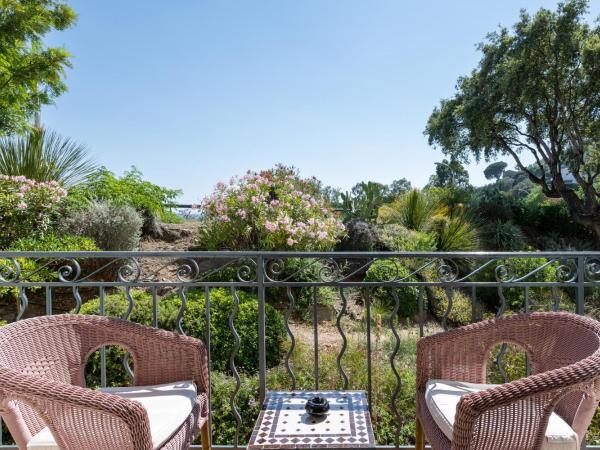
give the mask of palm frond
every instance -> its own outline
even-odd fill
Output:
[[[97,169],[97,165],[90,157],[87,148],[67,137],[63,137],[53,131],[48,131],[44,129],[35,129],[23,136],[17,136],[0,139],[0,173],[7,175],[22,175],[37,181],[48,181],[55,180],[66,186],[73,186],[83,181]]]

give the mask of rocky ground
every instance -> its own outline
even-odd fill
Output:
[[[164,224],[165,233],[162,239],[157,239],[147,238],[141,241],[141,251],[187,251],[196,244],[196,240],[198,225],[198,221],[187,221],[180,224]]]

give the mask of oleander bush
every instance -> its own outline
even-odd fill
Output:
[[[107,202],[92,201],[84,210],[73,210],[63,221],[63,228],[66,232],[86,237],[93,239],[102,250],[115,250],[127,251],[137,249],[140,242],[143,217],[132,206],[115,204]]]
[[[222,182],[217,185],[214,192],[202,202],[203,219],[200,225],[198,240],[202,247],[211,250],[323,250],[332,249],[345,234],[345,228],[342,222],[336,217],[325,199],[320,195],[317,182],[313,179],[302,179],[295,169],[279,165],[273,169],[260,172],[248,172],[243,178],[233,177],[228,184]]]
[[[21,238],[29,238],[42,236],[51,231],[64,199],[67,195],[67,191],[54,181],[44,182],[38,182],[22,176],[9,176],[0,174],[0,249],[6,247]]]

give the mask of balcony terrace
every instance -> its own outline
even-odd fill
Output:
[[[600,282],[600,252],[422,253],[164,252],[0,252],[0,292],[14,297],[17,305],[3,305],[4,318],[17,321],[28,317],[66,312],[119,315],[123,318],[165,327],[180,334],[190,333],[205,340],[212,369],[212,440],[215,447],[232,448],[244,447],[261,403],[269,389],[357,389],[367,391],[377,442],[383,447],[413,448],[415,344],[419,337],[490,317],[545,310],[595,315],[595,295]],[[88,385],[102,387],[126,382],[135,370],[126,354],[112,348],[102,348],[89,367]],[[498,383],[530,374],[533,368],[519,350],[504,343],[492,351],[487,378]],[[12,448],[10,435],[4,429],[1,448]],[[283,327],[279,336],[273,329],[278,319]],[[255,317],[249,328],[246,318]]]

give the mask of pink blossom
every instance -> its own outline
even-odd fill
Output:
[[[236,215],[241,218],[244,219],[246,219],[247,215],[247,212],[245,210],[241,209],[237,211],[236,210]]]
[[[230,218],[226,215],[222,215],[218,217],[220,218],[219,219],[224,222],[230,222]]]
[[[323,231],[321,231],[317,233],[317,236],[319,240],[323,240],[327,238],[327,233]]]
[[[258,196],[252,196],[251,201],[255,204],[259,203],[260,200]]]
[[[286,240],[288,246],[293,246],[296,242],[297,244],[297,241],[291,238],[288,238],[287,241]]]
[[[22,210],[27,209],[27,204],[23,202],[20,202],[17,206],[18,209]]]
[[[269,232],[273,232],[277,231],[278,227],[277,223],[268,221],[265,221],[265,227]]]

